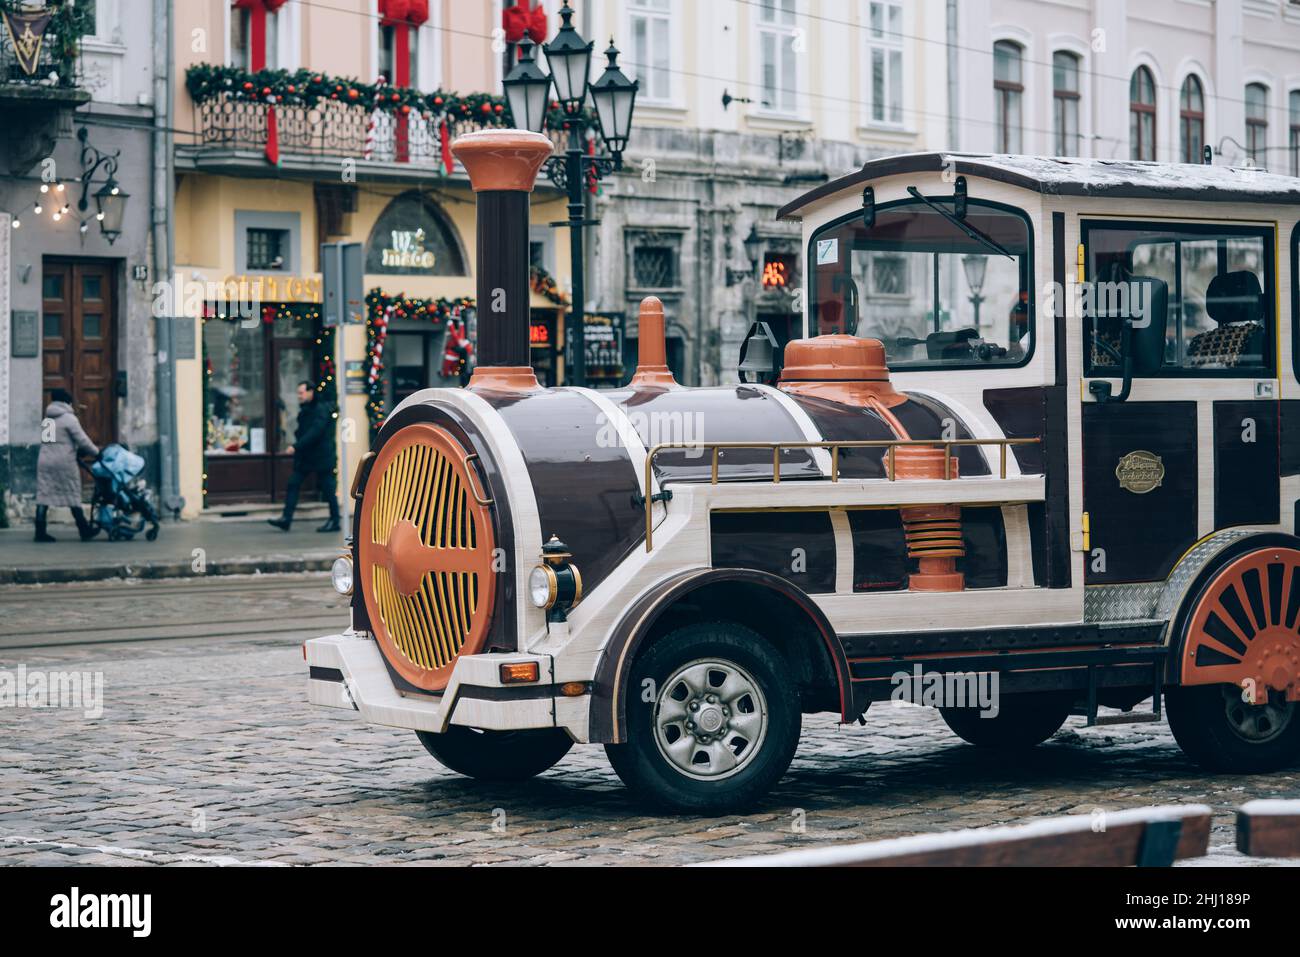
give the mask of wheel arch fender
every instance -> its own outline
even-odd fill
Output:
[[[1166,681],[1171,685],[1196,684],[1203,682],[1187,681],[1188,642],[1195,637],[1189,634],[1189,627],[1196,610],[1216,577],[1231,563],[1252,552],[1270,548],[1285,548],[1300,551],[1300,537],[1282,532],[1248,528],[1234,528],[1215,533],[1200,541],[1180,560],[1167,580],[1157,602],[1155,616],[1166,620],[1165,643],[1169,650],[1166,668]]]
[[[669,613],[684,602],[717,586],[733,586],[750,590],[785,609],[820,639],[820,650],[824,652],[838,692],[838,708],[843,722],[855,719],[849,664],[841,641],[823,612],[802,589],[780,576],[752,569],[734,568],[701,568],[684,571],[656,583],[636,598],[616,624],[597,666],[590,703],[590,741],[605,743],[626,742],[627,695],[637,690],[630,687],[632,666],[648,640],[658,635],[671,619]],[[743,624],[749,624],[740,617],[732,616]]]

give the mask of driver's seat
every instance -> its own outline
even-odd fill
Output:
[[[1254,365],[1263,363],[1264,334],[1264,306],[1262,289],[1256,274],[1246,269],[1217,275],[1210,281],[1205,298],[1205,312],[1219,325],[1215,328],[1194,336],[1188,344],[1186,364],[1191,367],[1212,368],[1232,368],[1244,364]]]

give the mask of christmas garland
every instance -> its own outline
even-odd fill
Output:
[[[362,105],[372,109],[402,115],[417,114],[427,120],[458,122],[471,121],[490,126],[509,126],[509,106],[504,97],[486,93],[461,94],[442,90],[427,93],[413,88],[392,86],[382,76],[376,83],[364,83],[352,78],[340,78],[304,68],[291,73],[282,69],[268,69],[255,72],[239,67],[202,63],[187,68],[186,88],[195,103],[221,98],[237,102],[256,102],[314,107],[329,101]],[[571,117],[553,100],[546,116],[546,129],[564,130]]]
[[[530,285],[532,290],[554,304],[564,306],[569,305],[569,299],[559,287],[555,279],[542,267],[534,265],[530,267]]]
[[[424,320],[440,325],[459,321],[463,309],[474,307],[475,301],[472,297],[424,299],[387,294],[376,288],[366,295],[367,315],[367,413],[372,445],[387,415],[386,400],[386,378],[383,357],[390,322],[394,319]]]

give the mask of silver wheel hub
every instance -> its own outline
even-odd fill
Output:
[[[1241,690],[1235,686],[1228,685],[1223,688],[1227,718],[1234,733],[1239,737],[1253,744],[1261,744],[1274,739],[1282,734],[1292,721],[1296,705],[1286,701],[1251,704],[1243,700]]]
[[[748,765],[759,751],[766,735],[768,721],[766,701],[758,682],[745,670],[732,662],[716,659],[697,659],[677,669],[662,685],[654,709],[654,737],[660,753],[676,771],[694,779],[716,780],[735,774]]]

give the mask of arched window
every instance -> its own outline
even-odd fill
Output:
[[[1293,90],[1289,95],[1289,136],[1290,170],[1292,176],[1300,177],[1300,90]]]
[[[1203,150],[1205,138],[1204,93],[1202,84],[1196,76],[1190,74],[1183,82],[1180,93],[1180,156],[1183,163],[1198,164],[1203,162]]]
[[[1247,84],[1245,94],[1246,134],[1246,146],[1248,158],[1253,166],[1265,166],[1267,161],[1268,109],[1268,88],[1259,83]]]
[[[1057,51],[1053,55],[1054,141],[1055,154],[1062,156],[1077,156],[1081,154],[1080,118],[1080,58],[1071,52]]]
[[[999,41],[994,44],[994,82],[996,106],[996,123],[997,151],[1007,153],[1018,153],[1022,151],[1023,72],[1022,59],[1022,48],[1012,41]]]
[[[1142,65],[1133,73],[1130,84],[1130,142],[1132,159],[1152,161],[1156,160],[1156,100],[1154,79],[1149,69]]]

